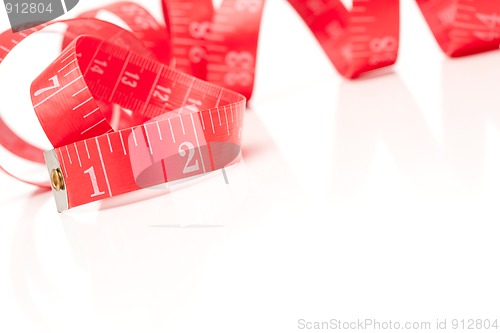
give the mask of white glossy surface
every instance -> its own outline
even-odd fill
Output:
[[[403,1],[403,36],[401,57],[394,72],[380,77],[353,82],[343,81],[330,65],[307,30],[284,1],[269,0],[263,25],[256,93],[245,122],[244,163],[228,171],[229,187],[219,173],[195,184],[182,184],[165,194],[150,192],[114,199],[58,215],[50,193],[40,193],[0,174],[0,332],[296,332],[298,319],[317,320],[369,318],[397,321],[433,321],[439,318],[499,318],[500,188],[500,52],[495,52],[458,60],[447,60],[438,49],[414,3]],[[0,107],[5,111],[29,104],[29,100],[9,98]],[[13,76],[1,68],[0,81],[5,90]],[[104,2],[88,0],[80,9]],[[24,132],[37,125],[33,117]],[[25,66],[26,78],[36,72]],[[158,14],[157,5],[150,6]]]

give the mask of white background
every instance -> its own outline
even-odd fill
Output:
[[[343,80],[331,66],[310,33],[285,1],[269,0],[263,22],[255,97],[246,116],[243,164],[228,170],[229,186],[219,173],[194,184],[184,184],[170,189],[169,193],[147,191],[58,214],[51,193],[43,193],[0,174],[0,332],[298,332],[297,320],[323,321],[335,318],[347,320],[365,317],[397,321],[428,321],[475,318],[500,318],[499,220],[500,178],[500,52],[496,52],[450,61],[439,50],[414,1],[403,1],[401,58],[391,74],[354,82]],[[33,142],[45,142],[30,108],[28,84],[58,51],[40,43],[21,50],[0,66],[1,111],[7,120]],[[85,0],[75,8],[75,12],[109,2]],[[148,1],[148,8],[160,17],[159,5]],[[5,12],[1,9],[1,26],[8,28]]]

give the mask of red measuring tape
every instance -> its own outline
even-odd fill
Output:
[[[211,0],[162,0],[166,25],[159,24],[149,12],[136,3],[122,2],[84,13],[77,19],[63,22],[69,26],[65,35],[63,51],[51,65],[33,81],[31,88],[33,107],[43,129],[55,149],[44,153],[50,176],[50,184],[28,182],[40,186],[52,187],[59,212],[91,202],[172,181],[200,175],[223,168],[237,161],[241,150],[241,137],[246,100],[250,98],[253,90],[259,29],[265,0],[224,0],[216,11]],[[399,33],[399,0],[355,0],[350,11],[339,0],[289,0],[291,4],[309,27],[340,74],[348,78],[355,78],[367,72],[393,65],[398,57]],[[417,0],[418,4],[441,48],[449,57],[462,56],[497,49],[500,41],[500,3],[487,0]],[[15,155],[34,162],[43,163],[42,151],[19,138],[0,117],[0,144]],[[0,35],[0,62],[4,59],[16,45],[33,33],[45,28],[49,24],[16,33],[8,31]],[[129,26],[131,32],[95,18],[101,9],[113,13]]]

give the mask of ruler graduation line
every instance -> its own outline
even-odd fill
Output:
[[[109,196],[111,197],[113,196],[112,193],[108,177],[106,169],[101,151],[100,145],[98,139],[98,137],[95,137],[95,141],[97,146],[99,157],[101,162],[102,168],[105,178],[108,190]]]

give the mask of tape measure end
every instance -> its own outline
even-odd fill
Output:
[[[54,150],[44,152],[44,156],[49,174],[50,182],[52,186],[52,190],[55,199],[58,212],[61,213],[64,211],[69,209],[68,204],[67,188],[66,187],[63,173],[62,173],[60,164],[56,154]]]

